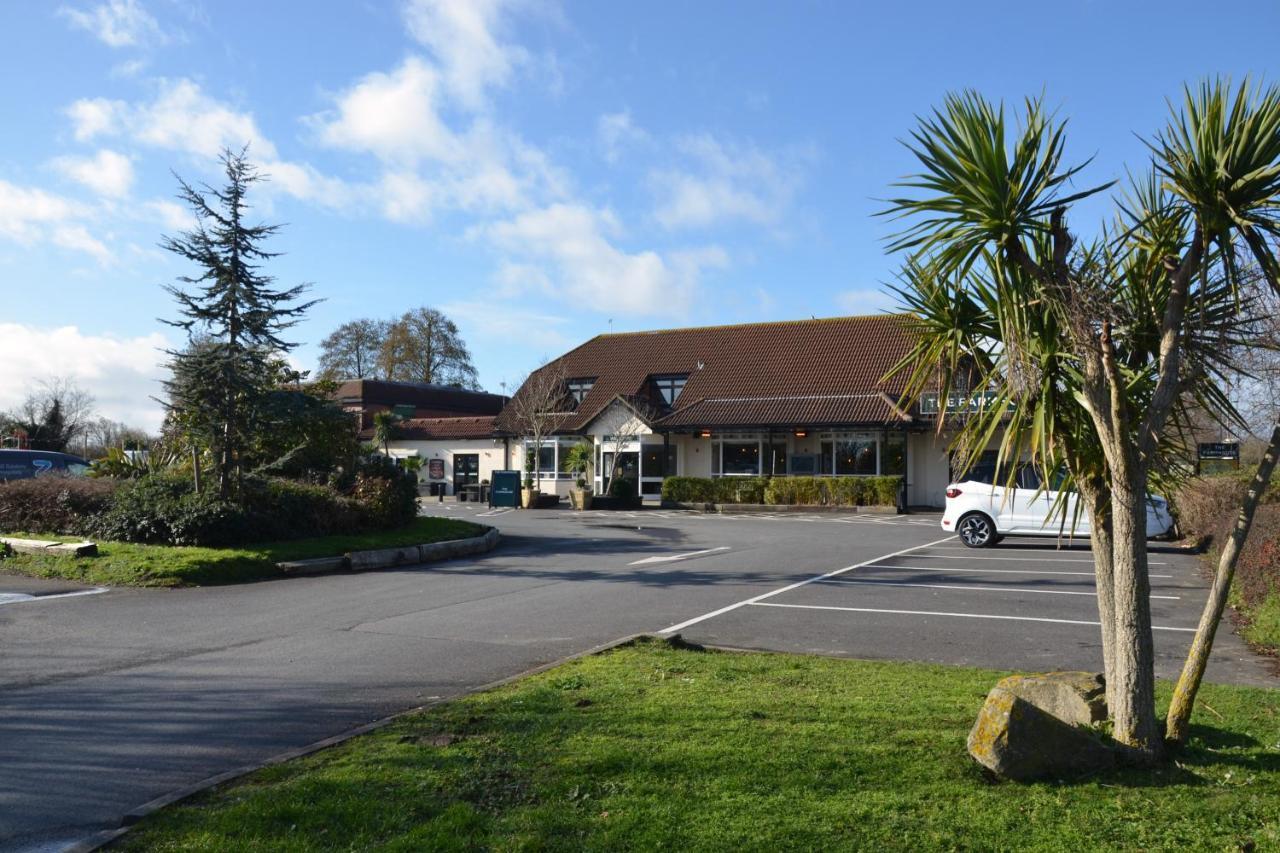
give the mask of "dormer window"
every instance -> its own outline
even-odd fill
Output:
[[[683,389],[688,377],[686,373],[678,375],[662,375],[652,377],[653,386],[658,396],[668,407],[673,406]]]
[[[566,385],[569,394],[576,403],[580,405],[592,388],[596,380],[593,378],[567,380]]]

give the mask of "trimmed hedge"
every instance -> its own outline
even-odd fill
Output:
[[[691,503],[858,506],[896,506],[901,485],[901,476],[879,476],[875,477],[722,477],[718,478],[670,477],[663,481],[662,496],[664,500],[683,503]]]
[[[112,500],[119,484],[115,481],[56,475],[0,482],[0,532],[38,532],[78,536],[91,535],[91,521],[111,506]]]

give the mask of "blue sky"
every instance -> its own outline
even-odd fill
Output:
[[[1040,93],[1070,121],[1069,156],[1096,157],[1084,180],[1102,182],[1145,160],[1140,139],[1160,126],[1182,83],[1211,73],[1273,79],[1280,4],[1244,1],[1214,10],[1187,2],[952,3],[583,2],[388,0],[313,3],[161,0],[72,0],[2,5],[6,47],[0,58],[0,365],[0,409],[12,405],[35,383],[52,375],[72,377],[97,395],[102,414],[155,428],[159,349],[178,338],[155,318],[174,315],[160,287],[185,269],[155,245],[185,222],[171,170],[190,180],[213,179],[216,150],[244,143],[273,179],[256,198],[261,218],[288,224],[273,246],[286,254],[271,265],[281,284],[310,281],[324,300],[296,330],[298,365],[312,367],[318,339],[347,318],[391,316],[421,304],[440,308],[458,320],[487,389],[500,391],[542,360],[602,331],[874,312],[892,305],[881,289],[898,263],[882,250],[892,224],[874,217],[893,181],[914,168],[899,140],[948,91],[969,87],[1010,102]],[[1088,231],[1107,211],[1102,199],[1077,210],[1075,225]]]

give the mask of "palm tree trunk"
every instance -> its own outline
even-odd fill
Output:
[[[1114,597],[1114,653],[1113,674],[1107,685],[1115,739],[1132,749],[1132,758],[1139,763],[1151,763],[1159,758],[1162,745],[1155,712],[1154,651],[1152,637],[1146,535],[1145,477],[1130,469],[1124,478],[1115,477],[1112,494]]]
[[[1091,549],[1094,557],[1095,581],[1103,657],[1104,673],[1109,708],[1114,700],[1111,694],[1113,688],[1115,661],[1115,609],[1113,560],[1114,540],[1112,528],[1111,509],[1101,493],[1092,483],[1080,482],[1079,490],[1089,512],[1091,529]]]
[[[1185,743],[1195,698],[1204,675],[1218,625],[1224,612],[1239,556],[1249,533],[1258,504],[1267,487],[1280,455],[1280,421],[1276,422],[1270,442],[1253,478],[1230,537],[1220,556],[1212,587],[1176,687],[1166,719],[1166,740],[1178,745]]]

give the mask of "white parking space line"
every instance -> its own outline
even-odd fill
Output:
[[[770,602],[753,601],[745,603],[753,606],[796,609],[872,613],[948,617],[1010,621],[1018,621],[1095,626],[1101,625],[1098,621],[1075,620],[1042,617],[1014,616],[933,611],[918,611],[912,610],[842,607],[826,605],[807,605]],[[1186,628],[1162,626],[1153,626],[1151,630],[1194,633],[1197,628]]]
[[[634,566],[651,564],[684,560],[698,556],[730,550],[730,546],[720,546],[712,548],[679,554],[656,556],[645,558],[629,563],[630,566]]]
[[[872,558],[866,561],[829,572],[726,606],[659,631],[658,634],[672,634],[696,624],[746,606],[817,581],[828,579],[856,569],[868,566],[876,561],[895,557],[947,541],[953,537],[949,535],[941,539],[888,554]]]
[[[1047,594],[1096,597],[1096,592],[1033,589],[1022,587],[1007,588],[983,586],[967,586],[948,584],[932,584],[888,581],[858,580],[836,578],[824,582],[839,584],[877,586],[930,588],[934,589],[991,592]],[[1150,595],[1151,599],[1172,600],[1180,600],[1181,596],[1161,595]]]
[[[906,571],[961,572],[966,573],[989,574],[993,573],[1002,574],[1031,575],[1061,575],[1094,577],[1095,573],[1091,572],[1047,570],[1042,571],[1030,570],[1000,569],[984,569],[943,566],[881,565],[866,565],[865,568]],[[1173,575],[1161,574],[1149,574],[1148,578],[1171,579]]]
[[[479,514],[477,517],[491,517],[504,514],[512,511],[512,508],[508,507],[504,507],[502,508],[496,508]]]
[[[945,555],[929,553],[925,554],[912,555],[910,559],[942,559],[988,561],[1004,561],[1044,563],[1050,562],[1057,563],[1083,563],[1094,564],[1094,559],[1054,558],[1038,558],[1034,559],[1019,557],[974,556]],[[1168,562],[1148,561],[1148,565],[1168,565]]]
[[[100,594],[110,591],[105,587],[97,587],[92,589],[45,595],[33,595],[21,593],[0,593],[0,605],[23,603]]]

